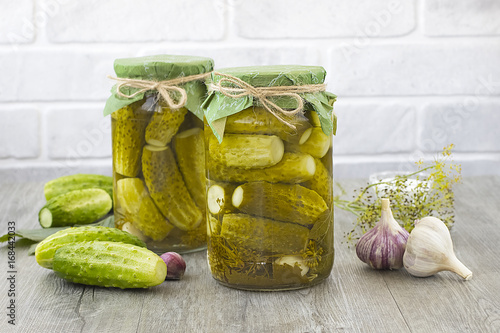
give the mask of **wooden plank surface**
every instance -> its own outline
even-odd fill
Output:
[[[206,251],[185,255],[188,268],[182,281],[170,281],[148,290],[130,290],[110,289],[72,284],[58,278],[51,271],[38,266],[33,257],[27,256],[27,247],[16,247],[16,327],[7,324],[6,308],[8,304],[7,249],[4,242],[0,248],[0,306],[2,310],[0,332],[143,332],[147,333],[160,332],[500,332],[500,326],[500,177],[479,177],[466,179],[456,189],[456,224],[451,231],[457,256],[475,273],[471,281],[465,281],[450,272],[443,272],[429,278],[413,278],[405,270],[391,271],[374,271],[358,260],[353,249],[342,243],[344,232],[348,231],[353,221],[352,215],[337,209],[335,213],[335,265],[331,276],[323,283],[312,288],[286,292],[252,292],[235,290],[221,286],[211,278],[206,261]],[[44,202],[42,183],[18,183],[0,185],[0,198],[1,234],[7,231],[7,221],[15,221],[18,229],[37,228],[37,212]],[[363,181],[346,181],[341,184],[348,190],[362,185]]]

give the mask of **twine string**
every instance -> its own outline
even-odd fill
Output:
[[[212,83],[209,89],[222,93],[224,96],[232,98],[239,98],[247,96],[251,96],[257,99],[263,107],[281,122],[290,128],[296,131],[296,127],[287,120],[286,117],[291,117],[303,111],[304,107],[304,99],[298,94],[303,93],[309,93],[325,91],[327,85],[323,84],[315,84],[296,86],[255,87],[244,81],[236,77],[230,75],[214,72],[214,74],[222,77],[216,84]],[[269,97],[278,97],[287,96],[295,99],[297,103],[297,107],[291,110],[286,110],[270,100]]]
[[[208,73],[198,74],[161,81],[157,81],[137,79],[112,77],[108,75],[108,78],[117,81],[116,90],[117,95],[123,98],[133,98],[148,91],[152,91],[156,90],[168,106],[172,109],[177,109],[183,107],[187,101],[187,94],[184,88],[178,86],[189,82],[204,79],[212,73]],[[137,91],[128,95],[122,92],[123,87],[138,89]],[[176,102],[175,93],[179,94],[180,96]]]

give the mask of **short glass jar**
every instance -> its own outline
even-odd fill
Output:
[[[208,97],[204,104],[207,186],[208,260],[213,277],[221,284],[238,289],[257,290],[286,290],[303,288],[317,284],[329,276],[334,261],[333,228],[332,134],[335,130],[335,119],[332,112],[335,95],[320,90],[326,73],[322,67],[302,66],[264,66],[224,69],[212,74]],[[298,96],[303,103],[303,109],[299,110]],[[270,90],[254,90],[270,86]],[[293,86],[300,86],[295,93]]]
[[[120,59],[115,60],[115,71],[122,86],[115,86],[106,106],[105,114],[111,114],[112,124],[112,143],[114,186],[114,211],[116,227],[134,234],[146,242],[148,248],[158,253],[173,251],[182,253],[200,250],[206,248],[205,197],[205,173],[204,140],[201,103],[206,96],[206,87],[201,74],[210,72],[213,67],[213,61],[207,58],[184,56],[163,56]],[[155,82],[163,82],[163,88],[171,99],[170,103],[177,103],[174,109],[154,85]],[[180,89],[184,90],[186,99],[183,107],[177,102],[184,97]],[[169,84],[180,77],[185,79]],[[140,86],[147,86],[152,82],[151,89]],[[189,81],[190,76],[197,79]]]

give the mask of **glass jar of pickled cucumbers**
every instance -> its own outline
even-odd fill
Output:
[[[158,253],[169,251],[190,252],[206,248],[205,189],[205,152],[201,103],[206,97],[206,89],[203,74],[212,71],[213,61],[207,58],[183,56],[165,56],[117,59],[114,64],[118,83],[112,90],[112,96],[108,99],[104,114],[111,114],[114,187],[114,211],[116,227],[135,235],[144,241],[150,249]],[[162,88],[154,87],[155,82],[162,82]]]
[[[262,66],[224,69],[212,74],[209,86],[209,95],[204,104],[207,181],[207,200],[208,258],[212,275],[219,282],[229,287],[252,290],[286,290],[303,288],[317,284],[329,276],[334,261],[333,234],[332,136],[336,129],[336,119],[333,113],[333,106],[336,96],[324,91],[323,83],[326,73],[322,67],[302,66]]]

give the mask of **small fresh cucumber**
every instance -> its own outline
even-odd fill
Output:
[[[165,262],[157,255],[148,249],[134,245],[116,242],[94,241],[96,242],[86,242],[74,243],[63,246],[56,251],[53,261],[53,269],[57,275],[69,281],[76,283],[106,287],[131,288],[145,288],[158,285],[165,281],[167,270]]]
[[[103,217],[112,209],[112,200],[110,196],[105,190],[92,188],[94,189],[89,189],[75,190],[55,197],[48,201],[39,213],[39,219],[40,225],[44,228],[64,226],[68,226],[78,224],[90,224]]]
[[[57,249],[68,244],[72,243],[96,241],[110,241],[126,243],[136,245],[142,247],[146,247],[146,244],[137,237],[119,229],[100,226],[87,226],[83,227],[77,227],[65,229],[57,232],[46,238],[36,246],[35,257],[38,264],[45,268],[51,269],[54,255]]]
[[[74,175],[70,175],[57,178],[46,183],[44,187],[44,194],[47,201],[48,201],[57,196],[71,191],[92,188],[99,188],[105,190],[113,198],[113,178],[108,176],[89,174],[76,174]]]

